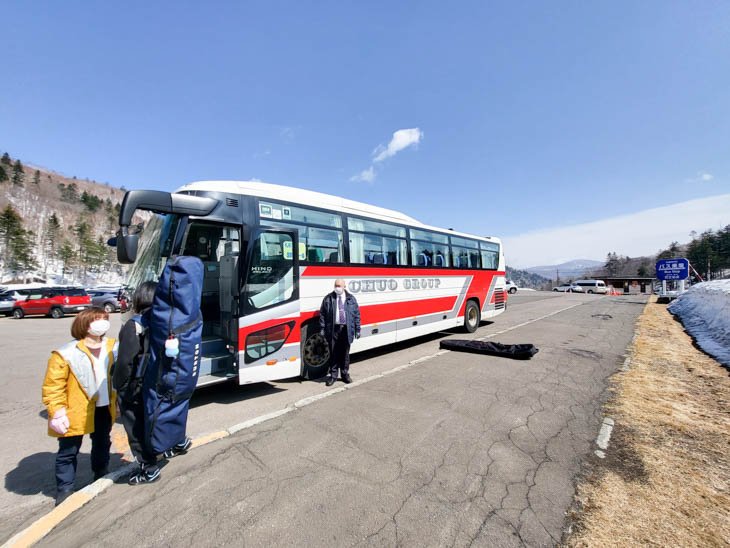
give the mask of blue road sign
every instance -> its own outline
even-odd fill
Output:
[[[663,259],[656,262],[656,272],[658,280],[683,280],[689,278],[689,264],[688,259]]]

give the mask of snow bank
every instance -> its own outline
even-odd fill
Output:
[[[699,346],[707,353],[714,357],[725,366],[730,367],[730,280],[718,280],[698,284],[693,286],[686,292],[679,296],[668,308],[671,313],[678,317],[685,329],[696,341]]]

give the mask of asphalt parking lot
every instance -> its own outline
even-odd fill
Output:
[[[511,296],[507,312],[469,337],[486,337],[506,343],[536,343],[541,351],[529,363],[457,353],[438,354],[438,341],[445,337],[467,338],[455,330],[354,357],[352,371],[357,381],[416,361],[417,365],[347,391],[221,441],[200,448],[183,459],[171,461],[164,472],[167,479],[141,490],[117,485],[68,519],[49,541],[94,542],[82,525],[86,515],[101,518],[123,491],[125,517],[131,520],[143,519],[134,508],[152,504],[155,513],[184,516],[184,523],[155,524],[177,541],[195,524],[202,535],[211,535],[202,516],[222,511],[220,500],[234,498],[249,522],[247,543],[302,544],[336,539],[339,545],[369,538],[380,544],[405,539],[481,540],[551,543],[559,539],[563,508],[572,498],[572,480],[597,434],[607,378],[618,366],[633,332],[633,321],[642,309],[642,298],[608,297],[534,292]],[[55,441],[47,437],[39,390],[49,349],[67,340],[71,319],[0,319],[7,374],[2,390],[0,421],[14,443],[0,449],[0,460],[6,480],[0,506],[6,517],[0,529],[0,538],[6,539],[52,507]],[[293,380],[240,387],[232,384],[202,390],[194,397],[188,432],[197,437],[291,405],[296,401],[328,390],[322,383]],[[242,533],[232,517],[214,520],[216,538],[229,541]],[[114,546],[138,541],[110,524],[97,540]],[[357,516],[365,503],[379,510],[365,522]],[[123,440],[117,442],[112,462],[120,465],[124,456]],[[77,486],[89,480],[87,465],[81,460]],[[317,524],[316,528],[291,529],[290,520]],[[185,503],[183,484],[200,495]],[[349,494],[357,493],[357,504],[341,509]],[[266,519],[255,510],[259,504],[271,510]],[[298,475],[314,478],[313,482],[291,480]],[[119,327],[119,315],[113,315],[113,332]],[[251,499],[252,484],[262,498]],[[469,518],[459,526],[459,515]]]

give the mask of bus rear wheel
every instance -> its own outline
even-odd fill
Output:
[[[480,322],[480,310],[476,302],[472,300],[467,302],[465,311],[464,320],[464,329],[469,333],[474,333],[479,326]]]
[[[324,337],[320,334],[318,325],[313,324],[302,327],[302,347],[301,351],[302,359],[302,377],[311,380],[320,378],[326,375],[329,369],[330,355],[329,345]]]

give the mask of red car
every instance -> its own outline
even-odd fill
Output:
[[[83,288],[43,288],[34,291],[24,300],[19,300],[14,303],[12,314],[16,319],[20,319],[27,315],[44,315],[59,319],[66,314],[77,313],[91,307],[91,298]]]

